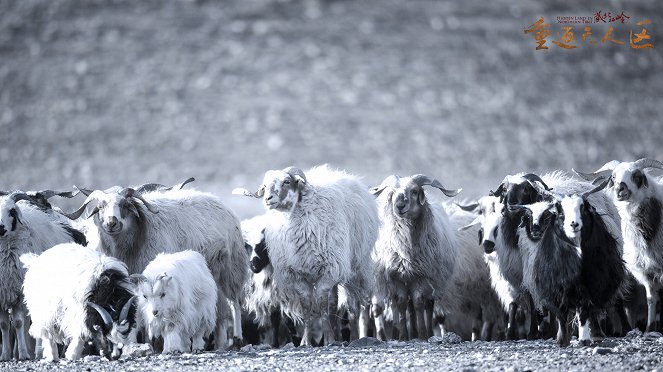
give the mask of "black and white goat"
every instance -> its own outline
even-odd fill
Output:
[[[593,173],[587,173],[575,172],[589,180],[606,180],[607,192],[612,197],[621,218],[621,230],[624,241],[624,259],[628,268],[636,279],[645,287],[648,307],[647,324],[647,331],[660,329],[656,323],[656,306],[660,299],[659,291],[663,288],[663,230],[662,226],[663,204],[663,185],[657,178],[645,172],[649,169],[663,169],[663,162],[651,159],[643,158],[633,162],[622,162],[615,160],[609,162]]]
[[[32,324],[29,331],[32,336],[41,339],[44,347],[44,358],[49,361],[57,361],[59,357],[57,344],[69,344],[64,354],[67,359],[74,360],[79,358],[87,341],[92,341],[101,354],[110,359],[117,359],[121,354],[123,346],[136,341],[136,312],[133,286],[129,279],[126,265],[118,260],[77,244],[68,243],[58,245],[38,255],[31,253],[22,254],[20,259],[26,269],[23,291],[26,305],[32,320]]]
[[[561,346],[568,346],[570,339],[567,320],[570,311],[576,309],[579,319],[579,339],[584,344],[590,344],[590,321],[596,335],[601,334],[596,316],[612,306],[620,294],[624,284],[625,270],[621,255],[621,240],[616,231],[617,224],[607,212],[600,216],[595,207],[606,207],[606,203],[594,206],[587,199],[590,194],[598,190],[597,188],[581,195],[561,196],[551,201],[543,201],[528,205],[516,205],[508,207],[511,212],[520,211],[524,232],[520,232],[520,247],[527,262],[524,266],[523,283],[532,296],[535,304],[540,310],[549,310],[556,317],[558,324],[557,343]],[[606,227],[606,221],[614,226]],[[571,215],[564,215],[565,210]]]

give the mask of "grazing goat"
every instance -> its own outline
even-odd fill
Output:
[[[20,259],[26,269],[23,291],[27,308],[33,321],[29,331],[33,337],[41,339],[44,346],[44,358],[49,361],[57,361],[59,357],[57,344],[68,344],[64,357],[74,361],[80,357],[86,341],[91,340],[102,355],[110,359],[117,359],[121,354],[123,346],[135,342],[137,334],[135,300],[133,286],[129,280],[126,265],[118,260],[77,244],[69,243],[57,245],[38,255],[31,253],[22,254]]]

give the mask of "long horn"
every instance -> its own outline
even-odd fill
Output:
[[[468,205],[462,205],[458,203],[455,203],[459,208],[465,211],[471,212],[475,210],[479,205],[479,204],[480,203],[476,202]]]
[[[18,190],[9,194],[8,198],[12,199],[15,203],[21,200],[25,200],[34,203],[36,202],[33,198],[23,191]]]
[[[541,177],[533,173],[529,173],[522,176],[522,177],[530,182],[530,184],[533,184],[535,182],[539,182],[545,189],[546,190],[551,190],[541,178]]]
[[[64,214],[67,218],[74,220],[79,218],[84,212],[88,204],[92,201],[98,199],[98,197],[104,195],[104,192],[100,190],[95,190],[89,194],[79,209],[75,211],[68,214]],[[95,212],[91,213],[90,216],[97,212],[99,209],[95,208]]]
[[[429,185],[437,188],[441,190],[445,195],[449,197],[453,197],[457,195],[462,191],[462,188],[454,190],[446,189],[439,181],[435,179],[431,179],[427,176],[422,174],[418,174],[411,177],[412,181],[421,186]]]
[[[586,192],[581,195],[583,196],[581,197],[586,198],[593,193],[597,192],[605,188],[609,182],[610,181],[609,177],[608,179],[606,179],[600,184],[593,189]]]
[[[106,328],[110,328],[111,327],[113,322],[112,318],[108,312],[102,307],[92,302],[87,301],[87,305],[89,306],[96,310],[102,318],[103,321],[106,326]]]
[[[375,187],[371,187],[369,190],[373,195],[377,197],[386,187],[390,187],[395,188],[399,187],[400,183],[400,176],[396,175],[390,175],[383,180],[379,186]]]
[[[457,230],[462,231],[466,230],[472,227],[481,223],[481,216],[478,216],[469,224],[459,228],[459,229]]]
[[[150,212],[154,213],[158,213],[158,210],[143,198],[140,193],[136,192],[133,188],[126,188],[121,191],[118,194],[126,198],[131,197],[135,198],[141,201]]]
[[[194,181],[195,181],[195,178],[193,177],[191,177],[186,180],[178,185],[177,184],[174,188],[177,190],[182,190],[185,185]]]
[[[81,193],[85,195],[86,197],[90,195],[94,190],[89,189],[85,188],[80,188],[75,185],[73,185],[76,195],[79,193]]]
[[[257,192],[255,194],[244,188],[236,188],[232,190],[232,194],[237,195],[241,195],[258,198],[259,198],[263,197]]]
[[[643,169],[650,168],[663,169],[663,163],[657,160],[653,159],[646,158],[642,158],[642,159],[637,160],[634,162],[635,166],[639,168],[645,170]]]
[[[572,168],[572,171],[580,177],[588,181],[593,181],[597,177],[602,175],[607,172],[612,172],[621,162],[617,160],[613,160],[604,164],[602,167],[595,171],[590,173],[586,173],[578,171]]]
[[[127,302],[123,307],[120,313],[119,319],[119,323],[122,324],[126,322],[130,308],[137,298],[136,294],[135,296],[134,294]]]

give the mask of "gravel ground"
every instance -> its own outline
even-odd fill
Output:
[[[612,371],[657,370],[663,361],[663,338],[659,333],[644,334],[635,331],[624,338],[608,338],[601,342],[587,347],[579,346],[575,340],[569,348],[560,348],[551,340],[507,342],[459,342],[452,337],[433,338],[426,342],[419,341],[403,342],[381,342],[370,338],[358,340],[346,346],[332,346],[316,348],[297,348],[287,345],[280,349],[248,346],[237,352],[226,352],[126,358],[111,362],[93,356],[79,362],[61,361],[57,363],[48,363],[35,361],[6,363],[0,364],[1,370],[28,371],[60,370],[65,371],[155,371],[284,370],[316,371],[347,370],[395,371],[400,370],[524,371],[535,370]]]
[[[663,73],[660,18],[663,2],[656,0],[612,1],[601,6],[570,0],[537,1],[319,0],[228,0],[224,1],[130,0],[0,0],[0,189],[70,188],[72,184],[98,188],[154,182],[171,185],[195,175],[195,187],[220,194],[244,219],[261,211],[259,203],[230,195],[232,187],[257,187],[263,171],[295,164],[303,168],[326,162],[365,176],[366,183],[376,185],[388,174],[428,173],[451,188],[464,187],[463,198],[484,194],[508,173],[577,168],[591,170],[610,160],[648,156],[663,160]],[[418,369],[537,370],[626,370],[659,368],[663,347],[660,337],[609,339],[598,346],[559,348],[551,341],[441,344],[424,342],[390,343],[359,347],[262,350],[129,359],[116,361],[0,363],[1,370],[277,370]],[[573,50],[534,51],[534,40],[521,31],[540,17],[588,15],[599,10],[628,13],[629,25],[615,25],[616,37],[626,41],[635,21],[649,17],[655,49],[643,51],[607,44]]]

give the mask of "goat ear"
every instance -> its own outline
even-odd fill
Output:
[[[17,208],[12,208],[10,211],[10,216],[14,218],[14,220],[12,223],[12,230],[13,232],[16,228],[17,223],[23,224],[21,220],[21,213],[19,209]]]
[[[424,205],[426,201],[426,197],[423,188],[421,188],[420,192],[418,194],[418,200],[420,204],[420,205]]]
[[[369,192],[370,192],[375,196],[373,197],[378,197],[387,186],[385,185],[380,185],[382,186],[373,187],[369,188]]]
[[[162,281],[164,285],[167,285],[172,278],[172,276],[170,276],[165,272],[160,276]]]
[[[645,188],[648,188],[649,187],[648,183],[648,179],[646,175],[643,172],[642,179],[642,183]]]
[[[137,208],[134,203],[130,202],[129,201],[126,205],[126,206],[131,213],[137,218],[140,218],[140,216]]]

